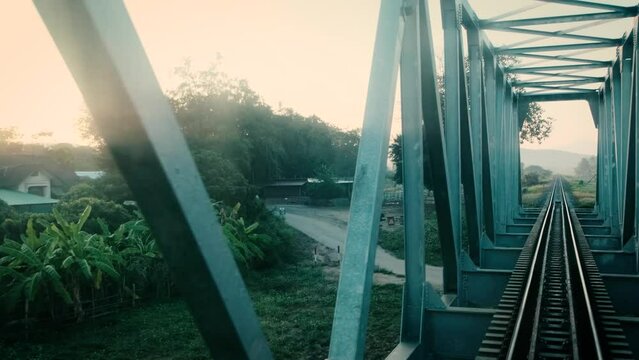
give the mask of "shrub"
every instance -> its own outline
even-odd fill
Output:
[[[90,233],[101,233],[101,228],[97,220],[100,218],[104,220],[110,229],[114,229],[118,227],[122,224],[134,219],[134,215],[121,205],[111,201],[88,197],[70,201],[64,201],[57,204],[55,208],[63,217],[72,221],[77,221],[85,208],[90,206],[92,209],[90,216],[87,220],[84,229]]]

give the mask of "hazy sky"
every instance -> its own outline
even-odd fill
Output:
[[[221,69],[233,77],[243,78],[273,107],[289,107],[304,115],[316,114],[324,120],[345,129],[361,127],[376,24],[380,0],[278,0],[260,1],[216,0],[127,0],[126,4],[162,87],[169,90],[177,83],[172,71],[189,57],[197,68],[203,68],[221,58]],[[53,132],[52,141],[82,143],[76,123],[84,110],[83,100],[34,7],[29,0],[4,0],[0,14],[0,41],[4,66],[0,67],[0,127],[14,127],[25,136],[24,141],[33,141],[33,135],[42,132]],[[553,137],[541,145],[523,145],[534,148],[551,148],[586,153],[596,153],[596,133],[585,102],[544,104],[549,116],[555,118]],[[503,1],[493,0],[470,1],[483,19],[511,9],[528,5],[530,1],[514,1],[505,6]],[[430,1],[432,26],[435,32],[436,52],[441,53],[441,23],[438,1]],[[548,13],[576,12],[564,6],[560,10],[541,7],[524,14],[530,16]],[[512,35],[490,34],[497,46],[502,41],[515,41]],[[608,24],[622,32],[629,29],[630,21],[616,22]],[[398,131],[398,113],[393,130]],[[597,32],[601,34],[601,23]]]

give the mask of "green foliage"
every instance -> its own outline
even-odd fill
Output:
[[[337,176],[353,176],[360,134],[356,131],[343,132],[314,116],[304,117],[287,108],[275,112],[261,100],[245,81],[232,80],[218,71],[215,66],[205,71],[195,72],[188,63],[176,71],[182,82],[170,95],[179,123],[192,151],[196,153],[204,150],[216,153],[219,157],[232,163],[250,184],[263,184],[279,178],[298,178],[311,177],[323,166],[333,167]]]
[[[595,156],[587,158],[582,158],[581,160],[575,169],[575,174],[579,179],[584,181],[588,181],[592,180],[595,176],[597,171],[597,160]]]
[[[543,167],[536,165],[531,165],[526,167],[522,171],[522,185],[526,187],[527,186],[532,186],[548,182],[551,178],[553,174],[552,171],[543,168]]]
[[[63,201],[69,202],[83,198],[93,198],[110,201],[117,203],[121,203],[128,200],[133,200],[133,196],[127,184],[121,174],[116,170],[112,170],[107,172],[98,179],[86,180],[71,187],[63,197]]]
[[[249,225],[244,221],[244,218],[239,215],[240,203],[238,203],[232,208],[227,208],[219,202],[214,204],[218,212],[218,216],[227,240],[235,259],[247,268],[256,263],[265,260],[265,250],[278,244],[277,240],[266,234],[258,232],[259,222],[254,222]]]
[[[536,165],[530,165],[526,167],[525,167],[522,172],[524,175],[529,174],[535,174],[539,176],[540,178],[544,179],[548,179],[552,177],[552,171],[546,169],[540,166]]]
[[[332,174],[328,169],[322,168],[317,175],[318,175],[316,182],[310,182],[307,186],[306,193],[314,200],[328,200],[346,196],[344,189],[339,186],[333,179]]]
[[[522,184],[524,186],[531,186],[536,185],[540,183],[540,176],[538,173],[532,172],[530,173],[526,173],[523,175]]]
[[[569,195],[572,200],[573,205],[578,208],[591,208],[595,206],[596,200],[596,181],[589,181],[585,182],[579,179],[573,179],[569,178],[568,181],[563,182],[567,191]]]
[[[430,265],[438,266],[442,266],[442,261],[441,244],[439,240],[437,219],[434,213],[430,211],[430,215],[427,215],[424,226],[425,234],[425,262]],[[399,228],[395,230],[380,230],[378,245],[400,259],[405,259],[404,248],[404,235],[403,228]]]
[[[535,142],[540,143],[549,136],[552,130],[552,123],[554,119],[546,116],[544,111],[539,104],[535,102],[530,102],[520,133],[520,143],[528,142],[531,143]]]
[[[89,197],[84,197],[76,200],[68,201],[62,201],[56,205],[55,210],[64,218],[74,221],[80,218],[86,208],[91,206],[92,210],[90,216],[87,220],[85,226],[85,230],[90,233],[98,233],[102,230],[97,219],[103,219],[110,228],[116,228],[121,224],[126,223],[134,218],[133,214],[121,205],[114,203],[116,202]]]
[[[403,138],[401,134],[395,136],[395,137],[389,148],[390,152],[390,158],[395,167],[395,171],[393,179],[397,184],[403,184],[403,168],[402,145]],[[428,147],[424,145],[423,164],[424,187],[428,189],[432,189],[432,175]]]
[[[544,111],[539,104],[535,102],[530,102],[524,118],[520,133],[520,143],[528,142],[532,143],[536,142],[541,143],[549,136],[552,130],[552,123],[555,119],[546,116]],[[505,68],[514,67],[518,66],[522,62],[518,57],[510,55],[499,55],[498,60],[499,64]],[[516,73],[506,73],[507,80],[512,82],[518,80]],[[519,93],[525,92],[522,88],[514,90]]]
[[[13,342],[0,340],[0,346],[3,350],[3,359],[110,359],[209,359],[210,355],[185,303],[179,299],[154,303],[133,309],[125,309],[115,314],[59,330],[49,330],[32,333],[28,342],[23,339]],[[291,250],[298,257],[293,261],[281,264],[277,267],[245,274],[245,280],[262,327],[276,359],[324,359],[328,351],[337,287],[337,279],[324,273],[321,268],[310,263],[312,240],[295,231],[295,240]],[[365,359],[384,359],[398,342],[401,313],[402,287],[397,285],[373,285],[365,355]]]
[[[34,228],[32,218],[28,221],[26,231],[20,242],[8,239],[0,246],[0,254],[4,255],[0,260],[0,284],[3,288],[5,306],[10,312],[20,300],[25,303],[25,316],[29,317],[29,304],[39,300],[40,307],[48,301],[50,307],[55,305],[51,294],[55,294],[66,303],[73,302],[76,317],[80,320],[83,315],[81,295],[81,287],[85,284],[96,289],[100,289],[104,275],[117,280],[120,274],[114,268],[113,262],[117,257],[101,237],[86,233],[83,228],[91,212],[91,207],[87,206],[76,222],[70,222],[54,211],[54,222],[47,223],[44,231],[38,234]],[[40,297],[41,292],[46,295]]]
[[[248,182],[244,176],[230,160],[224,158],[216,152],[212,150],[201,149],[193,152],[194,159],[198,167],[209,196],[216,201],[222,201],[229,203],[245,198],[251,192]]]

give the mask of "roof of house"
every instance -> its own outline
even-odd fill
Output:
[[[105,171],[75,171],[75,174],[79,177],[89,178],[94,180],[99,178],[105,175]]]
[[[267,185],[267,186],[271,187],[275,187],[296,186],[301,186],[308,182],[307,181],[306,179],[301,179],[303,180],[286,180],[276,181],[272,183]]]
[[[19,155],[0,155],[0,188],[9,188],[14,187],[20,183],[33,172],[43,170],[50,174],[52,177],[51,181],[53,186],[70,186],[78,181],[78,176],[72,170],[65,166],[57,163],[53,159],[43,156]]]
[[[54,204],[58,202],[58,200],[53,199],[40,196],[32,194],[15,191],[4,189],[0,189],[0,199],[7,203],[9,206],[22,205]]]

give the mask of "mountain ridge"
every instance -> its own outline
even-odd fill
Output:
[[[589,158],[596,155],[583,154],[560,150],[548,149],[527,149],[521,148],[521,162],[526,166],[533,165],[537,165],[549,170],[556,174],[567,175],[574,175],[574,170],[582,158]]]

